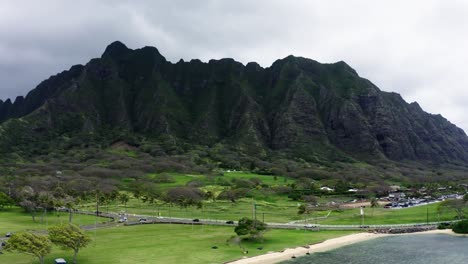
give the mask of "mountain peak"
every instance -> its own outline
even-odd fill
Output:
[[[113,42],[107,46],[102,56],[103,57],[109,56],[110,57],[119,57],[131,50],[126,45],[119,41],[115,41]]]

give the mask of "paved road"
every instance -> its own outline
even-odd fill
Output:
[[[267,223],[269,228],[280,229],[292,229],[319,230],[373,230],[392,229],[416,227],[432,227],[432,228],[442,222],[431,222],[427,223],[416,223],[410,224],[388,225],[325,225],[315,224],[293,223]],[[231,226],[235,226],[238,222],[234,221],[230,225],[227,220],[197,219],[178,218],[158,217],[143,215],[127,214],[127,221],[124,225],[151,224],[160,224],[164,223],[169,224],[180,224],[203,225]],[[101,213],[100,216],[114,219],[116,222],[121,216],[115,213]],[[93,215],[95,214],[94,212],[78,211],[78,213]],[[140,222],[139,219],[146,219],[146,222]],[[442,221],[446,223],[450,221]]]

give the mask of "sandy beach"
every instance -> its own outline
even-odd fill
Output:
[[[331,239],[330,239],[323,242],[311,245],[292,248],[288,248],[280,252],[270,252],[266,254],[241,259],[226,263],[233,264],[269,264],[278,263],[283,261],[290,260],[293,256],[298,257],[306,255],[308,253],[323,252],[335,249],[344,246],[381,237],[386,236],[395,236],[388,234],[366,233],[359,233]],[[408,233],[412,235],[417,234],[445,234],[456,235],[452,230],[431,230],[429,231],[414,233]],[[409,235],[407,234],[396,234],[399,235]]]

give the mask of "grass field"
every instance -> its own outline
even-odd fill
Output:
[[[253,218],[253,205],[255,202],[256,208],[257,219],[267,222],[282,223],[307,219],[310,222],[315,222],[319,224],[347,225],[374,224],[397,224],[420,223],[440,221],[454,220],[456,215],[455,211],[444,211],[439,213],[437,209],[440,203],[433,204],[422,206],[399,209],[369,208],[364,209],[365,214],[363,223],[361,217],[359,208],[338,210],[333,209],[313,212],[307,215],[298,215],[298,206],[299,202],[290,200],[285,196],[272,195],[268,201],[246,198],[242,199],[235,203],[227,201],[204,202],[202,209],[194,207],[182,208],[161,203],[151,204],[147,204],[135,199],[131,199],[126,208],[128,213],[155,216],[208,219],[221,220],[237,220],[243,217]],[[125,210],[124,206],[116,203],[109,206],[108,210],[115,212]],[[83,209],[94,210],[93,203]],[[105,207],[101,207],[101,211],[106,211]],[[322,218],[327,215],[327,218]]]
[[[297,214],[298,208],[298,203],[290,200],[286,197],[276,195],[272,195],[267,201],[248,198],[239,199],[235,204],[229,201],[205,201],[202,208],[191,207],[185,208],[181,208],[177,206],[171,206],[161,202],[153,204],[147,204],[133,198],[128,203],[126,208],[121,204],[115,203],[108,206],[110,207],[101,206],[101,211],[106,212],[106,210],[117,212],[124,210],[132,214],[141,214],[155,216],[190,218],[232,220],[237,220],[243,217],[253,217],[253,205],[255,202],[257,214],[257,218],[263,220],[263,216],[266,222],[273,222],[284,223],[305,218]],[[94,204],[88,203],[83,209],[94,211]],[[329,212],[319,212],[318,214],[322,216]]]
[[[61,223],[68,223],[68,213],[60,212],[49,212],[46,218],[45,216],[41,224],[41,214],[38,213],[36,217],[36,222],[33,222],[30,214],[25,212],[20,208],[7,208],[0,211],[0,236],[2,236],[8,232],[15,232],[23,230],[45,230],[50,226],[55,225]],[[96,220],[94,216],[82,215],[73,215],[72,223],[79,225],[85,225],[94,224]],[[103,218],[98,218],[97,221],[101,222],[106,220]]]
[[[198,180],[203,181],[207,178],[203,175],[195,174],[185,174],[173,173],[169,173],[169,175],[173,177],[174,182],[168,183],[159,183],[158,185],[161,189],[165,189],[178,186],[183,186],[193,180]],[[147,177],[150,179],[154,178],[159,174],[147,174]]]
[[[433,222],[455,220],[456,214],[454,211],[448,212],[446,211],[439,213],[437,209],[440,203],[437,203],[428,205],[400,209],[366,208],[364,210],[363,224],[394,224],[417,223]],[[334,211],[330,214],[328,218],[318,221],[320,224],[345,225],[349,224],[353,225],[357,225],[361,224],[362,218],[360,215],[360,208],[349,209],[338,212]]]
[[[245,256],[237,245],[225,243],[234,234],[233,227],[172,225],[142,225],[127,227],[117,227],[90,232],[95,239],[89,247],[82,250],[78,256],[78,263],[95,264],[118,263],[185,263],[189,264],[222,263],[230,260],[234,260]],[[323,231],[317,232],[293,230],[271,230],[266,233],[263,243],[244,242],[243,246],[249,251],[248,256],[263,254],[269,251],[277,251],[285,248],[315,243],[328,239],[354,233],[347,231]],[[20,254],[6,253],[0,256],[0,263],[30,264],[39,262],[30,256]],[[53,253],[46,258],[46,263],[52,263],[54,258],[63,257],[67,260],[71,260],[72,252],[54,248]],[[211,249],[216,245],[219,249]],[[264,248],[258,251],[259,246]]]
[[[236,171],[229,172],[224,172],[224,175],[220,176],[215,176],[210,180],[222,180],[231,181],[235,179],[247,179],[247,180],[255,178],[260,179],[262,183],[271,186],[282,186],[294,182],[294,180],[290,178],[279,176],[275,177],[271,175],[264,175],[256,174],[248,172]],[[166,173],[173,178],[174,182],[168,183],[160,183],[158,184],[161,189],[165,189],[177,186],[183,186],[191,181],[196,180],[203,182],[209,181],[205,175],[195,174]],[[159,174],[151,173],[146,175],[150,179],[154,178]]]
[[[249,179],[256,178],[261,179],[262,183],[266,184],[270,186],[281,185],[285,185],[289,183],[293,183],[294,181],[293,179],[281,176],[277,176],[275,180],[275,177],[271,175],[264,175],[256,174],[248,172],[236,171],[232,171],[230,172],[224,172],[224,173],[223,177],[229,180],[236,179]]]

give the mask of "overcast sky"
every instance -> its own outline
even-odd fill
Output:
[[[398,92],[409,102],[416,101],[428,112],[442,115],[468,132],[468,70],[468,1],[445,0],[379,1],[328,0],[318,1],[309,0],[297,1],[292,0],[276,1],[272,0],[200,1],[189,0],[145,1],[90,1],[44,0],[38,1],[0,0],[0,99],[14,98],[18,95],[24,95],[41,81],[75,64],[84,64],[94,57],[99,57],[107,45],[114,40],[120,40],[131,48],[154,46],[170,61],[187,60],[198,58],[204,61],[214,58],[230,57],[244,63],[255,61],[265,67],[270,66],[273,61],[291,54],[310,58],[326,63],[344,60],[362,76],[370,80],[383,90]]]

